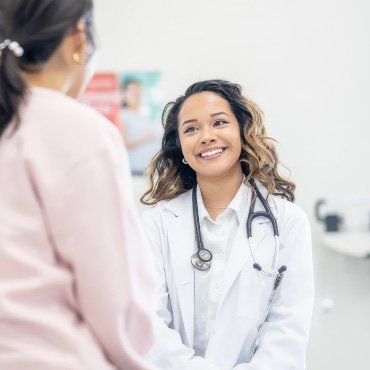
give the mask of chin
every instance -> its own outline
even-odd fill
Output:
[[[229,166],[225,167],[218,165],[217,167],[217,165],[205,170],[203,168],[198,171],[196,169],[195,171],[199,177],[212,179],[221,178],[226,176],[230,178],[230,179],[235,175],[239,175],[242,171],[241,166],[235,167],[234,166],[230,167]]]
[[[209,179],[221,177],[227,175],[228,173],[227,171],[217,170],[219,171],[215,170],[217,171],[205,171],[197,172],[197,176],[203,178],[209,178]]]

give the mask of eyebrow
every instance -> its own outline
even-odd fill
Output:
[[[186,125],[184,124],[196,122],[199,120],[195,119],[189,119],[191,120],[187,120],[183,122],[181,126]]]
[[[229,115],[225,112],[217,112],[219,113],[215,113],[211,114],[211,117],[215,117],[214,116],[225,114],[224,115],[228,116]]]
[[[183,122],[181,126],[182,126],[189,123],[193,123],[199,121],[196,119],[189,119],[191,120],[187,120]],[[218,113],[214,113],[210,115],[212,117],[220,115],[224,115],[229,116],[226,112],[216,112]]]

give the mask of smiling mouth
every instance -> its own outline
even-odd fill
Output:
[[[202,158],[212,158],[218,156],[223,153],[225,149],[223,148],[216,148],[218,149],[214,149],[203,152],[198,155]]]

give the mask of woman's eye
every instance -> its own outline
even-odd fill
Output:
[[[214,126],[220,126],[228,123],[227,121],[223,120],[217,120],[214,124]]]
[[[196,127],[192,126],[191,126],[187,128],[186,128],[184,132],[186,135],[186,133],[190,133],[196,131]]]

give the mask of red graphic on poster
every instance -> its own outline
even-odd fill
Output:
[[[79,98],[81,102],[91,106],[112,122],[117,125],[119,124],[120,104],[119,81],[117,74],[113,72],[96,72],[83,93]]]

